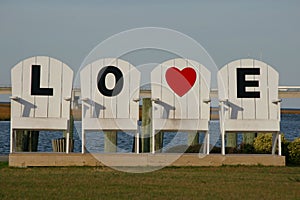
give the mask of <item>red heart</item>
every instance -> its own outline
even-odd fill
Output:
[[[187,93],[193,86],[196,80],[196,73],[194,69],[189,67],[185,68],[182,70],[177,69],[176,67],[172,67],[167,70],[165,75],[167,82],[170,87],[175,93],[181,97]]]

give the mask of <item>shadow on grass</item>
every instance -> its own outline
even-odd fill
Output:
[[[8,166],[8,162],[0,162],[0,169],[5,168],[9,167]]]

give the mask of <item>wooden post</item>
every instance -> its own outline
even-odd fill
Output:
[[[155,152],[162,152],[163,144],[163,142],[164,132],[160,131],[162,132],[158,132],[155,136]]]
[[[256,138],[256,133],[244,133],[243,136],[243,143],[246,144],[251,144],[251,146],[254,142],[255,136]]]
[[[152,130],[152,122],[151,118],[152,112],[152,103],[150,98],[143,98],[142,103],[142,119],[141,144],[141,153],[150,152],[150,138]]]
[[[192,146],[198,144],[199,144],[199,133],[197,132],[189,132],[188,135],[188,146]]]
[[[226,147],[237,147],[237,133],[227,133],[226,136]]]
[[[113,153],[113,152],[117,152],[117,131],[104,131],[104,152]]]
[[[74,123],[74,118],[72,112],[70,115],[69,133],[69,152],[72,152],[73,150],[74,145],[72,144],[74,143],[73,140]],[[64,136],[66,143],[67,141],[67,131],[63,131],[63,138]],[[67,146],[66,144],[65,146]]]
[[[15,151],[18,152],[36,152],[38,149],[38,143],[39,131],[20,130],[17,130],[16,133],[16,147]]]

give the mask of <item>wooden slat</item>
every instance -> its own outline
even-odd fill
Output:
[[[255,99],[256,104],[255,107],[256,115],[256,119],[269,119],[269,104],[271,103],[269,99],[268,86],[268,65],[260,61],[255,61],[255,67],[259,67],[260,69],[260,75],[258,76],[256,76],[258,81],[259,81],[259,86],[257,90],[260,92],[260,98]]]
[[[241,98],[242,105],[243,109],[243,116],[242,114],[243,119],[255,119],[255,98]],[[240,68],[254,68],[254,60],[252,59],[244,59],[240,60]],[[256,76],[254,75],[246,75],[245,80],[247,81],[251,81],[256,80]],[[249,92],[257,91],[257,88],[255,87],[248,87],[247,86],[246,91]],[[258,78],[262,76],[257,77]]]
[[[104,108],[104,100],[103,96],[99,91],[97,85],[98,85],[97,80],[99,72],[104,65],[104,59],[101,59],[96,61],[91,64],[91,74],[84,78],[87,80],[88,79],[90,80],[90,84],[89,82],[91,88],[87,89],[91,91],[91,103],[93,103],[89,105],[92,113],[92,117],[95,118],[103,118],[105,109]]]
[[[278,72],[273,69],[273,68],[269,66],[268,69],[268,82],[269,94],[269,98],[270,102],[271,102],[278,99],[278,90],[279,76]],[[279,114],[280,110],[280,108],[277,104],[271,103],[269,105],[269,119],[279,120],[280,118]]]
[[[32,57],[23,61],[23,79],[22,77],[23,83],[22,82],[23,87],[23,91],[21,103],[22,105],[22,116],[25,117],[34,117],[35,115],[35,100],[34,96],[31,95],[31,66],[36,64],[36,57]]]
[[[87,101],[88,102],[82,101],[82,112],[83,118],[90,118],[92,117],[91,113],[92,114],[89,102],[92,98],[91,93],[91,84],[92,78],[89,77],[93,77],[91,75],[92,71],[91,70],[91,65],[88,65],[83,68],[80,73],[81,91],[81,95],[82,99],[86,99]]]
[[[62,104],[62,118],[70,118],[70,101],[65,100],[65,98],[67,98],[71,97],[71,94],[73,82],[73,71],[65,64],[63,64],[63,69],[62,73],[63,77],[61,88],[62,86],[62,95],[60,96]]]
[[[104,114],[104,118],[117,118],[117,98],[115,97],[109,97],[103,96],[103,98],[105,109]],[[106,58],[104,61],[104,66],[116,66],[116,59],[112,58]],[[112,79],[106,79],[106,84],[108,85],[112,85],[115,83],[109,83],[115,81]]]
[[[204,119],[209,120],[210,118],[210,103],[205,103],[204,100],[209,100],[210,98],[210,91],[211,77],[211,73],[202,65],[200,65],[200,72],[201,78],[200,87],[200,96],[199,103],[201,108],[200,109],[200,119]]]
[[[123,88],[120,93],[116,96],[116,100],[117,112],[116,118],[129,118],[130,98],[130,65],[129,63],[119,59],[117,59],[116,67],[117,67],[122,71],[123,75]]]
[[[129,88],[130,94],[129,92],[130,99],[129,106],[130,118],[133,119],[138,120],[139,118],[139,102],[135,102],[134,100],[136,100],[140,98],[140,85],[141,73],[132,65],[130,65],[129,78],[130,83]]]
[[[161,106],[162,108],[161,113],[161,117],[159,118],[171,119],[176,118],[176,114],[178,118],[181,112],[180,107],[176,103],[178,99],[176,98],[174,93],[167,83],[165,76],[167,70],[171,67],[176,66],[175,60],[170,60],[163,63],[162,62],[161,69],[161,75],[160,73],[161,81]]]
[[[162,90],[161,84],[162,76],[162,68],[161,64],[154,68],[154,69],[151,73],[151,92],[150,94],[153,99],[158,99],[162,100],[161,94]],[[161,118],[162,114],[162,106],[154,102],[152,104],[152,112],[153,118]]]
[[[63,77],[62,71],[62,67],[63,63],[62,62],[52,58],[50,58],[50,67],[49,71],[50,75],[49,85],[52,89],[53,87],[54,96],[49,96],[49,100],[48,109],[50,112],[48,112],[48,117],[61,117],[62,113],[61,109],[62,99],[61,100],[62,92],[62,75]]]
[[[23,64],[23,60],[22,62],[19,62],[11,71],[12,92],[12,96],[17,97],[22,97],[22,91],[23,87],[22,82]],[[19,101],[11,100],[11,117],[20,117],[22,114],[22,105]]]
[[[229,84],[228,82],[229,90],[228,88],[229,107],[229,118],[232,119],[242,119],[243,117],[243,109],[242,100],[238,98],[237,97],[237,68],[239,68],[241,64],[240,61],[241,60],[237,60],[228,64],[227,68],[228,80]]]
[[[187,119],[188,115],[188,111],[187,109],[188,105],[187,102],[189,94],[190,94],[193,92],[193,88],[190,88],[192,89],[187,92],[189,93],[187,93],[181,97],[180,97],[177,95],[175,95],[175,119]],[[174,62],[175,67],[181,70],[185,68],[186,68],[186,64],[187,64],[186,60],[182,59],[175,59]]]
[[[195,61],[190,60],[186,60],[186,64],[185,67],[189,67],[194,69],[196,72],[196,80],[194,86],[190,89],[193,91],[188,92],[187,97],[187,118],[190,119],[197,119],[201,118],[200,114],[203,104],[201,99],[202,93],[205,93],[205,91],[202,91],[202,79],[203,77],[201,73],[201,65]]]

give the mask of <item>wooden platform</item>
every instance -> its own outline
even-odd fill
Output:
[[[171,154],[173,153],[165,154],[160,153],[158,154],[108,154],[88,154],[72,153],[68,154],[62,153],[14,153],[9,155],[9,166],[14,167],[44,166],[117,166],[124,166],[128,167],[145,166],[211,166],[234,165],[252,165],[275,166],[285,166],[285,157],[283,156],[260,154],[228,154],[224,156],[220,154],[200,155],[202,154]]]

